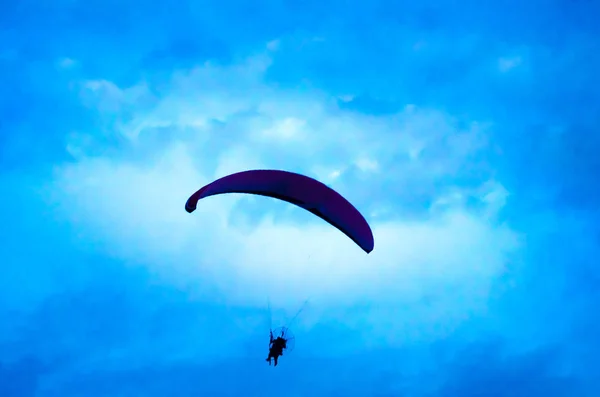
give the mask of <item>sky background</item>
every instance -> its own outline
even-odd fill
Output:
[[[383,397],[597,397],[600,393],[599,291],[600,193],[596,173],[600,168],[600,51],[599,4],[594,0],[468,1],[373,2],[305,0],[144,2],[137,0],[58,0],[50,2],[8,0],[0,6],[0,397],[21,397],[354,396]],[[367,256],[345,236],[310,213],[272,199],[234,195],[205,199],[191,216],[183,208],[190,193],[217,177],[251,168],[277,168],[304,173],[331,185],[358,207],[372,224],[376,249]],[[295,325],[296,347],[275,369],[266,364],[269,324],[284,325],[309,299]]]

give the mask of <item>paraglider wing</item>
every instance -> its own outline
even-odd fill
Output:
[[[198,200],[211,196],[228,193],[238,193],[253,194],[275,198],[291,203],[307,210],[334,226],[350,238],[368,254],[374,249],[374,239],[370,226],[362,215],[354,206],[338,193],[324,184],[314,179],[300,174],[277,170],[250,170],[229,175],[219,179],[203,187],[192,195],[187,201],[185,208],[188,213],[192,213],[197,207]]]

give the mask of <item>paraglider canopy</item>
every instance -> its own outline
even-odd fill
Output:
[[[368,254],[374,249],[374,240],[371,228],[361,213],[347,200],[334,190],[322,183],[310,177],[295,173],[278,170],[250,170],[229,175],[216,180],[197,191],[187,200],[185,208],[188,213],[195,211],[199,200],[210,196],[228,193],[237,193],[254,194],[279,199],[291,203],[311,212],[338,229],[345,234]]]

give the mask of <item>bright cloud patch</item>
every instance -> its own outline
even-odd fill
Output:
[[[504,73],[508,72],[517,67],[521,65],[522,61],[521,57],[517,56],[513,57],[503,57],[498,60],[498,67],[500,71]]]
[[[375,335],[391,343],[449,331],[471,315],[485,310],[491,283],[502,272],[506,257],[518,247],[516,234],[493,220],[507,193],[499,182],[487,178],[484,164],[477,175],[485,175],[468,189],[454,182],[470,160],[486,147],[486,127],[476,122],[459,123],[444,113],[411,107],[393,116],[375,117],[339,110],[334,99],[320,93],[279,90],[264,83],[263,76],[271,61],[262,55],[238,65],[219,67],[207,63],[187,73],[177,73],[158,99],[145,85],[122,89],[109,82],[84,82],[85,99],[99,105],[106,133],[115,135],[121,143],[112,149],[97,139],[97,130],[79,134],[68,145],[77,162],[57,167],[51,198],[60,204],[58,212],[75,224],[82,235],[107,249],[114,257],[152,269],[164,279],[185,289],[194,297],[207,284],[215,285],[231,304],[261,306],[269,295],[278,305],[292,308],[307,297],[314,298],[313,314],[303,320],[306,327],[318,320],[314,313],[369,303],[377,311],[339,315],[339,321],[350,326],[357,321],[368,321]],[[370,217],[376,240],[374,253],[366,255],[340,232],[309,213],[275,200],[234,195],[210,198],[199,203],[198,211],[191,215],[183,210],[186,198],[200,186],[225,174],[251,168],[278,168],[305,173],[329,183]],[[429,202],[420,217],[406,218],[401,215],[415,194]],[[480,203],[477,211],[466,207],[467,195]]]

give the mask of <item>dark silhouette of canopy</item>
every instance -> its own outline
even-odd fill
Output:
[[[228,193],[239,193],[252,194],[275,198],[291,203],[311,212],[324,220],[344,233],[366,252],[370,253],[374,247],[374,238],[370,226],[360,212],[348,201],[338,193],[324,184],[312,178],[300,174],[278,170],[251,170],[232,174],[216,180],[197,191],[187,200],[185,208],[188,213],[192,213],[197,207],[198,201],[206,197]]]

